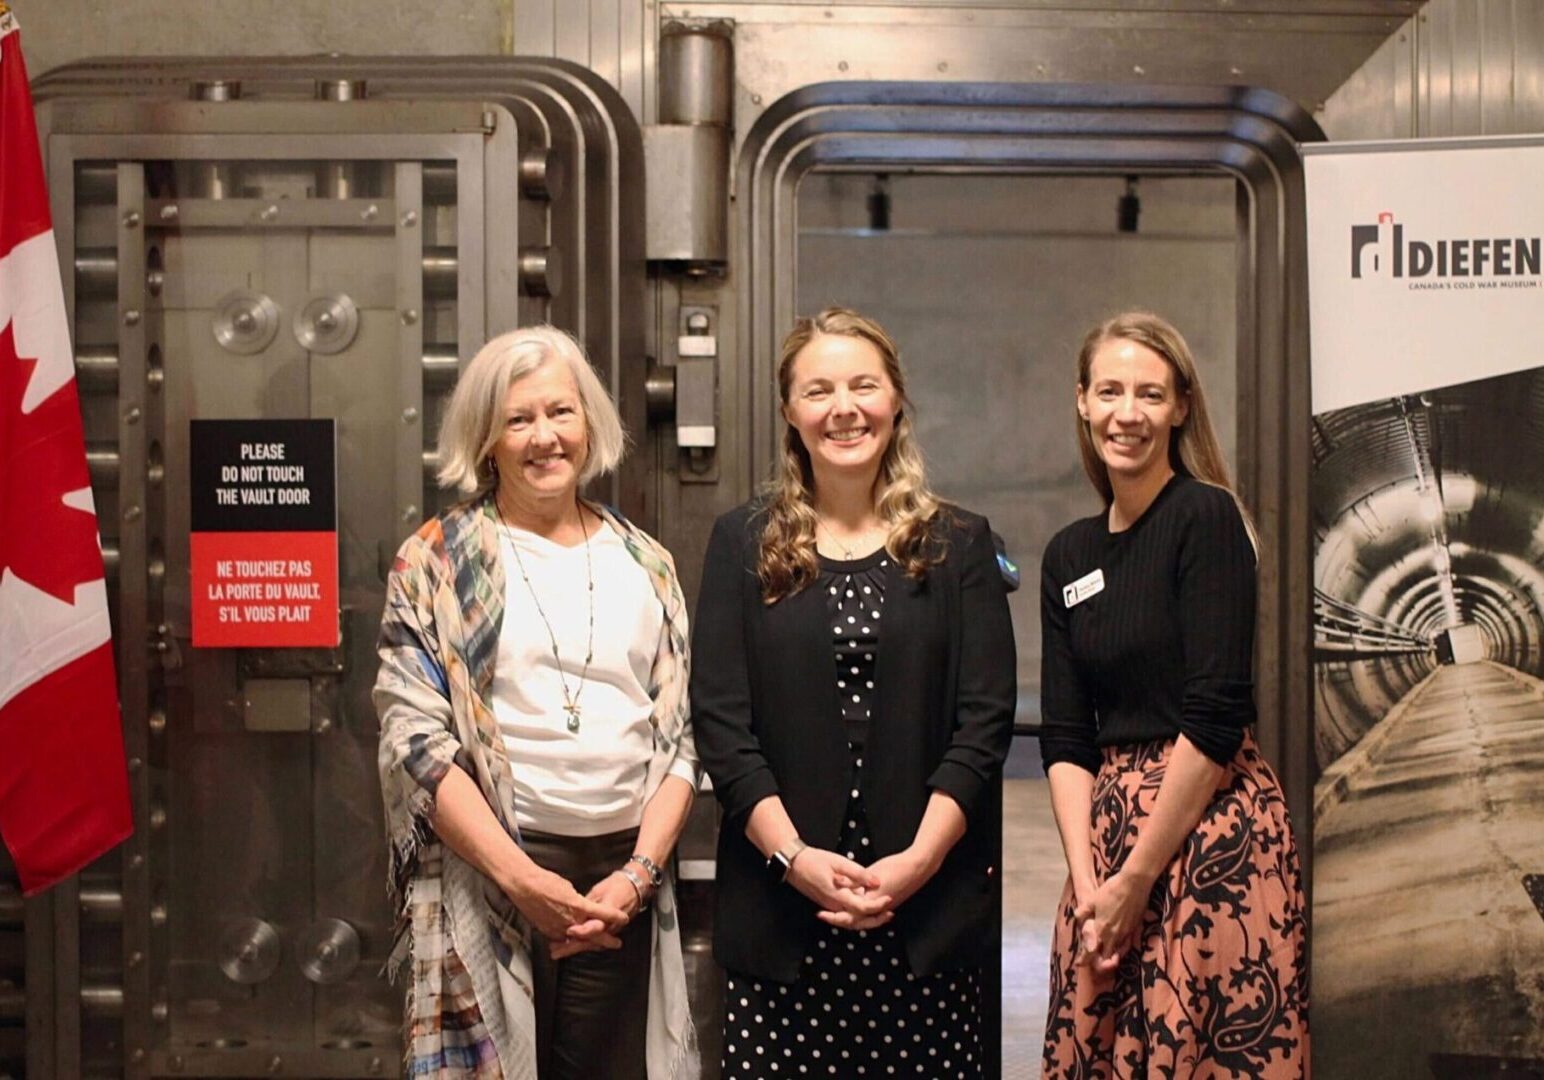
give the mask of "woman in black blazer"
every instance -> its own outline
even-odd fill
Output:
[[[715,957],[729,973],[723,1076],[740,1079],[790,1075],[975,1076],[982,1070],[979,968],[998,947],[993,915],[999,887],[1000,771],[1011,737],[1016,694],[1015,647],[1003,583],[986,519],[940,503],[927,488],[894,343],[876,323],[846,309],[830,309],[798,323],[783,344],[779,378],[785,427],[780,471],[764,496],[719,518],[709,544],[695,623],[691,693],[697,745],[725,812],[719,835]]]

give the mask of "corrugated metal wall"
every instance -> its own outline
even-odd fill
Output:
[[[1332,140],[1406,138],[1544,132],[1544,4],[1537,0],[1434,0],[1409,20],[1328,100],[1319,121]]]
[[[656,86],[654,60],[657,33],[656,2],[649,0],[514,0],[512,52],[517,55],[550,56],[587,66],[618,89],[640,123],[654,123]]]

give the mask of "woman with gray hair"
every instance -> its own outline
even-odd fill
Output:
[[[693,800],[699,771],[687,711],[688,633],[684,602],[669,553],[626,519],[580,496],[584,483],[618,466],[626,439],[614,405],[576,342],[561,330],[539,326],[495,337],[468,364],[449,402],[441,429],[439,481],[469,498],[423,525],[400,549],[388,582],[374,699],[381,719],[380,769],[391,852],[391,889],[400,914],[394,960],[407,965],[406,1074],[558,1080],[695,1078],[698,1066],[668,862]]]

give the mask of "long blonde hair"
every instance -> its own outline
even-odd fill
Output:
[[[794,364],[799,352],[819,335],[851,336],[871,343],[881,355],[887,377],[895,389],[899,407],[890,442],[882,455],[876,486],[875,511],[888,528],[884,547],[911,578],[920,579],[945,556],[942,542],[932,527],[943,507],[927,485],[923,459],[915,434],[896,344],[877,322],[847,308],[831,307],[812,317],[800,317],[782,343],[778,371],[780,399],[785,408],[790,402]],[[775,475],[764,488],[763,527],[758,568],[764,602],[771,604],[812,584],[818,575],[813,467],[797,428],[785,423]]]
[[[1232,484],[1228,466],[1215,433],[1192,352],[1179,330],[1161,316],[1145,311],[1127,311],[1098,324],[1085,337],[1078,357],[1078,385],[1082,393],[1090,386],[1092,358],[1101,346],[1112,340],[1129,340],[1151,349],[1167,363],[1173,373],[1176,392],[1188,402],[1186,419],[1170,431],[1169,462],[1174,471],[1227,490],[1238,504],[1252,542],[1256,542],[1255,529]],[[1077,416],[1080,454],[1085,472],[1107,507],[1113,502],[1114,494],[1106,465],[1098,453],[1088,421]]]

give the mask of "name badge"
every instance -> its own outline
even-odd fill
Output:
[[[1102,569],[1097,569],[1083,577],[1065,586],[1063,592],[1065,606],[1069,609],[1102,591],[1105,587],[1105,581]]]

